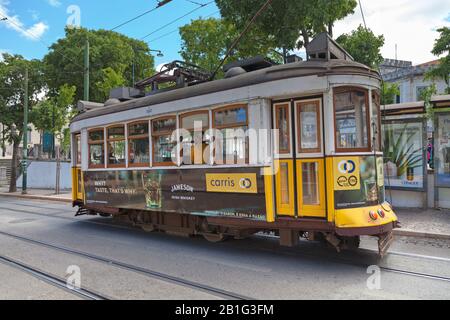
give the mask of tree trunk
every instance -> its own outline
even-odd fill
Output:
[[[332,39],[333,37],[333,23],[329,23],[328,26],[328,33]]]
[[[306,48],[309,43],[310,43],[308,31],[306,29],[302,29],[302,35],[304,42],[304,47]]]
[[[13,146],[13,154],[11,164],[11,175],[10,186],[9,191],[10,193],[17,192],[17,184],[16,182],[17,178],[17,174],[19,151],[20,140],[18,140],[14,139]]]

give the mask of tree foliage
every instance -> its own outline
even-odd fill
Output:
[[[435,42],[432,52],[434,55],[439,56],[446,55],[441,58],[438,66],[429,71],[426,75],[428,79],[440,79],[444,80],[447,85],[446,93],[450,94],[450,40],[450,28],[444,27],[437,30],[440,34],[439,38]]]
[[[382,86],[381,99],[381,104],[384,105],[394,104],[396,100],[395,99],[397,95],[400,95],[400,92],[399,87],[397,83],[389,83],[383,82]]]
[[[11,177],[10,192],[16,192],[16,176],[18,164],[19,153],[19,148],[24,132],[29,128],[24,128],[23,121],[24,123],[25,79],[26,70],[28,70],[28,106],[31,111],[39,100],[39,96],[44,88],[43,73],[43,67],[41,61],[37,60],[28,61],[19,55],[12,55],[3,53],[3,61],[0,61],[0,123],[5,126],[6,137],[9,142],[13,144],[12,172]]]
[[[337,42],[346,50],[351,54],[356,61],[373,68],[377,68],[383,60],[380,49],[384,46],[385,39],[383,35],[376,36],[370,29],[366,29],[361,25],[349,34],[344,34],[337,38]]]
[[[30,118],[36,129],[45,132],[49,132],[58,136],[61,138],[62,131],[68,124],[72,117],[73,113],[74,98],[76,90],[76,87],[65,84],[59,90],[57,95],[40,102],[36,106],[32,111]]]
[[[89,30],[82,28],[78,29],[72,28],[66,28],[66,33],[65,37],[59,40],[50,47],[50,52],[43,58],[46,66],[46,78],[51,95],[54,95],[62,85],[66,84],[77,87],[75,100],[83,100],[84,74],[84,49],[87,38],[90,44],[90,101],[104,102],[105,95],[103,90],[96,85],[103,80],[105,75],[103,70],[109,68],[122,77],[127,85],[132,85],[133,63],[135,61],[135,69],[136,79],[143,78],[150,75],[154,72],[154,57],[150,54],[148,45],[144,42],[130,38],[115,32],[103,30]]]
[[[97,90],[99,91],[99,94],[102,94],[102,100],[100,101],[105,101],[108,99],[109,95],[111,89],[123,86],[126,84],[127,80],[119,73],[110,67],[108,67],[102,70],[102,77],[100,81],[96,83]]]
[[[276,47],[291,50],[296,48],[300,48],[310,42],[310,38],[316,34],[328,30],[332,35],[332,27],[335,22],[344,18],[353,12],[357,4],[356,0],[318,0],[314,1],[306,0],[297,0],[293,1],[273,1],[263,14],[256,20],[254,28],[261,31],[264,34],[274,39]],[[220,10],[223,17],[234,24],[238,30],[242,30],[248,22],[263,5],[267,0],[216,0],[216,3]]]
[[[239,35],[237,28],[231,22],[221,19],[210,18],[204,20],[202,19],[194,20],[190,23],[180,28],[180,35],[182,39],[182,48],[180,52],[182,58],[186,61],[197,65],[208,71],[213,71],[219,64],[231,46],[233,42]],[[253,30],[244,37],[226,62],[253,57],[259,55],[271,58],[278,61],[281,57],[276,53],[273,39],[260,34],[255,30]]]

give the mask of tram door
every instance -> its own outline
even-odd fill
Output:
[[[326,218],[325,171],[325,162],[323,150],[322,108],[320,99],[313,99],[309,100],[303,100],[284,102],[274,104],[274,127],[279,130],[278,147],[278,158],[275,163],[277,171],[276,178],[276,198],[277,216],[283,216],[300,218],[305,217]]]

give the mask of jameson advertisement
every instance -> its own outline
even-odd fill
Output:
[[[85,188],[87,204],[119,208],[188,214],[207,216],[222,216],[237,217],[259,220],[266,220],[264,186],[264,180],[259,168],[253,169],[227,169],[211,171],[198,169],[192,170],[164,170],[85,172]]]
[[[424,172],[423,133],[423,122],[415,123],[389,123],[384,125],[384,148],[385,156],[384,161],[385,181],[387,187],[398,188],[420,189],[424,188],[423,176]]]

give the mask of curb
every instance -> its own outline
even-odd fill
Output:
[[[434,233],[427,232],[421,231],[416,231],[408,229],[402,229],[398,230],[398,229],[393,231],[395,236],[406,237],[413,237],[431,239],[450,240],[450,234]]]
[[[49,196],[44,196],[28,195],[14,194],[4,193],[0,193],[0,196],[11,197],[19,198],[22,199],[41,200],[58,202],[71,203],[72,203],[72,200],[67,198],[57,198]]]

